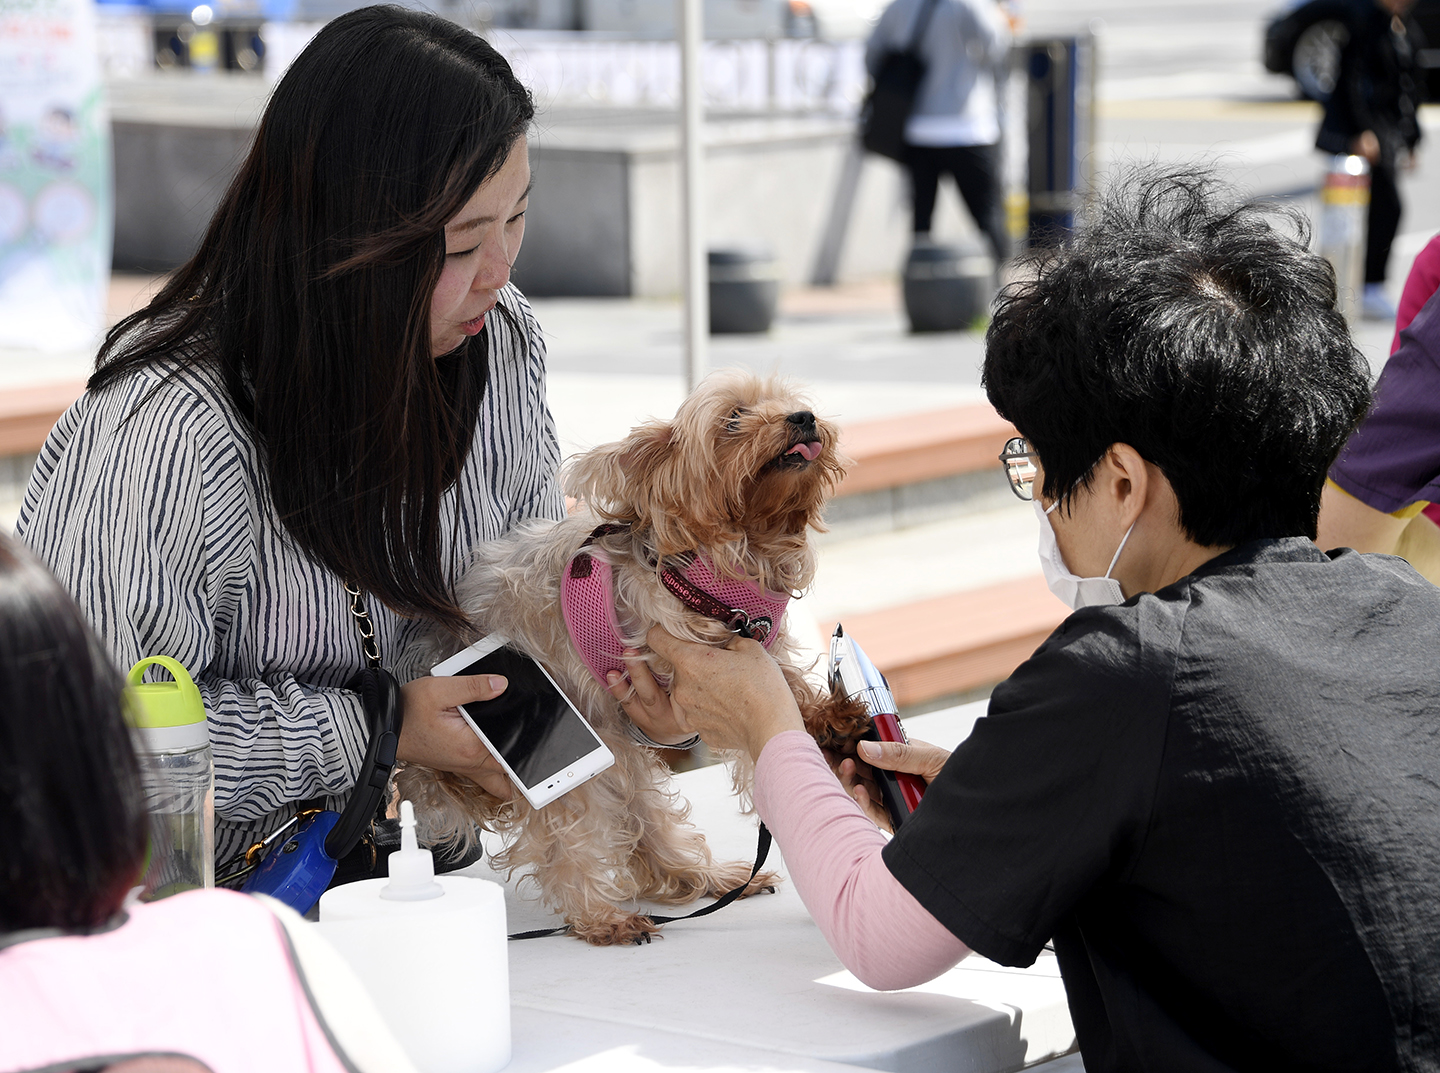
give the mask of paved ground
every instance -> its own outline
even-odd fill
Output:
[[[1024,7],[1031,32],[1048,33],[1088,24],[1099,34],[1101,63],[1094,168],[1102,177],[1135,162],[1206,163],[1234,190],[1284,201],[1311,216],[1322,163],[1311,147],[1319,110],[1296,99],[1289,81],[1263,72],[1258,56],[1267,9],[1248,0],[1102,0],[1079,7],[1071,0],[1027,0]],[[907,335],[894,281],[878,280],[829,290],[788,292],[775,328],[767,337],[715,338],[709,359],[714,366],[737,365],[798,377],[810,387],[819,411],[849,421],[943,407],[977,399],[982,339],[973,333],[927,336]],[[615,438],[644,417],[671,413],[682,396],[679,304],[660,301],[541,299],[534,304],[549,341],[552,401],[567,453]],[[823,538],[820,581],[802,606],[822,620],[991,583],[1035,571],[1035,520],[1029,508],[1018,502],[982,513],[888,534],[859,537],[839,533]],[[1415,253],[1440,227],[1440,199],[1432,192],[1440,163],[1440,108],[1425,109],[1429,139],[1404,183],[1407,211],[1392,262],[1391,290],[1397,290]],[[0,388],[86,375],[90,358],[82,354],[53,357],[0,353]],[[115,316],[136,307],[153,280],[118,276],[111,294]],[[1356,332],[1377,371],[1388,348],[1389,327],[1366,323]],[[16,508],[13,497],[0,504],[0,524],[9,524]]]

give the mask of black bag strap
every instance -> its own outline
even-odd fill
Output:
[[[395,768],[399,734],[403,723],[403,699],[398,681],[382,667],[373,625],[361,590],[347,583],[343,586],[351,598],[351,612],[361,639],[361,647],[367,666],[348,681],[345,688],[360,694],[370,736],[353,794],[340,814],[340,818],[325,839],[324,850],[337,863],[354,849],[376,821],[385,817],[388,784]],[[300,802],[297,814],[264,839],[215,869],[223,874],[216,883],[234,882],[252,873],[261,862],[263,853],[281,834],[311,814],[325,810],[322,797]]]
[[[383,668],[374,626],[361,588],[345,580],[343,586],[351,601],[350,611],[360,637],[366,668],[347,681],[346,688],[360,694],[370,732],[369,741],[353,794],[325,842],[325,853],[337,861],[352,851],[377,819],[383,819],[388,802],[386,794],[396,763],[396,752],[403,719],[403,700],[398,681]]]
[[[392,674],[380,667],[367,667],[352,678],[345,687],[360,694],[370,730],[370,737],[354,791],[325,842],[325,853],[337,861],[352,851],[387,805],[387,789],[395,766],[399,735],[403,722],[403,702],[399,684]]]
[[[772,843],[772,835],[763,821],[758,826],[756,858],[750,875],[745,882],[725,894],[712,904],[682,916],[661,916],[653,915],[649,918],[656,926],[710,915],[731,904],[745,892],[763,867]],[[516,933],[507,936],[511,940],[522,940],[568,934],[571,930],[569,924],[559,927]],[[636,940],[637,944],[650,942],[649,934],[645,934]]]

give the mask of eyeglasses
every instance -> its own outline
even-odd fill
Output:
[[[1018,498],[1025,501],[1032,501],[1034,497],[1034,483],[1037,476],[1037,468],[1032,457],[1032,449],[1027,439],[1023,437],[1013,437],[1005,443],[999,458],[1004,468],[1011,489]]]

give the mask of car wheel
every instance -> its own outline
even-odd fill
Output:
[[[1333,91],[1338,78],[1341,52],[1349,37],[1347,28],[1342,21],[1325,19],[1312,23],[1299,34],[1292,52],[1291,71],[1304,97],[1324,103]]]

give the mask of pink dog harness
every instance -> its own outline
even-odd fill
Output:
[[[609,671],[627,672],[622,656],[625,647],[616,614],[610,563],[585,549],[596,539],[627,529],[618,525],[600,525],[568,562],[561,584],[561,607],[573,645],[600,685],[608,689],[607,675]],[[716,577],[710,563],[697,554],[681,570],[667,565],[659,574],[666,589],[693,611],[721,622],[738,635],[759,640],[767,650],[772,645],[790,597],[768,591],[748,581]]]

